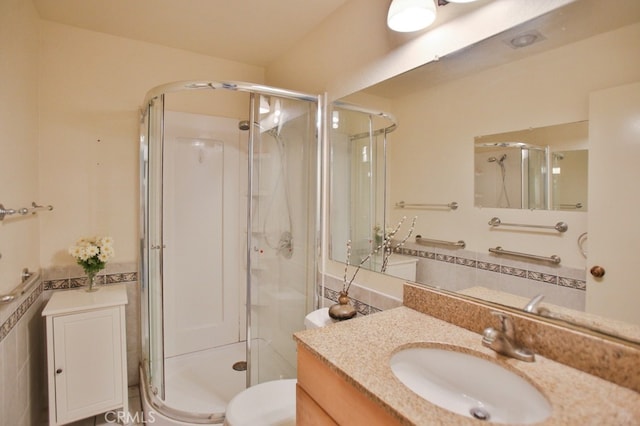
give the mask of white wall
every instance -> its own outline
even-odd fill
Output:
[[[6,208],[29,207],[32,201],[41,202],[38,192],[39,169],[37,160],[38,154],[38,53],[39,19],[36,11],[31,2],[20,0],[0,0],[0,168],[2,175],[0,182],[0,202]],[[37,424],[44,403],[43,346],[43,324],[40,317],[41,295],[33,294],[34,303],[23,312],[17,310],[27,296],[23,297],[8,305],[0,305],[0,390],[0,425]],[[20,281],[20,272],[25,266],[32,270],[39,268],[39,240],[38,217],[9,216],[0,225],[0,294],[9,293]]]
[[[390,51],[397,42],[397,36],[386,27],[386,16],[389,0],[350,0],[330,16],[319,26],[298,42],[283,56],[269,65],[266,72],[267,81],[270,85],[314,93],[323,93],[331,81],[340,80],[345,73],[354,72],[362,66],[380,57]]]
[[[42,215],[41,262],[43,266],[71,264],[73,260],[66,252],[67,247],[82,235],[107,234],[115,239],[116,262],[136,261],[137,257],[138,193],[138,111],[148,90],[158,85],[174,81],[195,79],[236,80],[262,83],[264,72],[262,68],[80,29],[42,20],[39,104],[41,108],[39,161],[41,174],[40,193],[43,201],[55,206],[54,214]]]
[[[0,167],[3,177],[0,181],[0,202],[5,209],[29,207],[32,202],[45,203],[38,194],[38,96],[38,16],[32,4],[21,0],[1,0],[0,5]],[[8,293],[19,284],[21,270],[25,267],[34,270],[40,265],[38,247],[38,217],[13,215],[0,222],[0,294]]]

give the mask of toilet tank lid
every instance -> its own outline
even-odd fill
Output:
[[[318,328],[337,322],[330,317],[328,312],[330,308],[322,308],[311,312],[305,317],[304,324],[307,329]]]

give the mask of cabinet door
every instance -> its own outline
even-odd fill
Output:
[[[63,423],[87,417],[104,412],[122,405],[123,397],[122,371],[123,365],[120,320],[120,308],[116,307],[75,314],[53,317],[54,353],[54,368],[55,382],[57,423]]]

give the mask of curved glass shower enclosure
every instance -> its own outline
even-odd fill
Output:
[[[141,385],[146,406],[172,421],[191,423],[222,423],[228,400],[248,386],[270,380],[296,377],[296,355],[292,333],[304,329],[303,318],[315,305],[314,286],[317,270],[316,235],[319,219],[319,97],[247,83],[204,81],[171,83],[151,90],[146,96],[142,110],[140,165],[141,174],[140,271],[141,282],[143,359],[141,365]]]
[[[351,254],[350,263],[359,264],[366,269],[380,271],[382,266],[381,257],[372,256],[364,264],[360,264],[383,240],[387,221],[386,212],[386,156],[388,135],[398,127],[395,117],[391,114],[340,101],[332,103],[329,120],[331,147],[331,239],[331,259],[343,262],[347,260],[347,251],[346,242],[351,240]]]

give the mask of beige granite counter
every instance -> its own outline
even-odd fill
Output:
[[[452,345],[498,363],[526,378],[543,393],[552,405],[552,415],[541,425],[640,425],[640,394],[634,391],[537,355],[534,363],[528,363],[504,357],[481,345],[481,335],[403,306],[321,328],[297,332],[295,337],[299,344],[305,347],[342,377],[380,405],[403,424],[412,425],[477,425],[479,421],[456,414],[432,404],[406,388],[391,372],[389,361],[394,351],[407,346]]]

